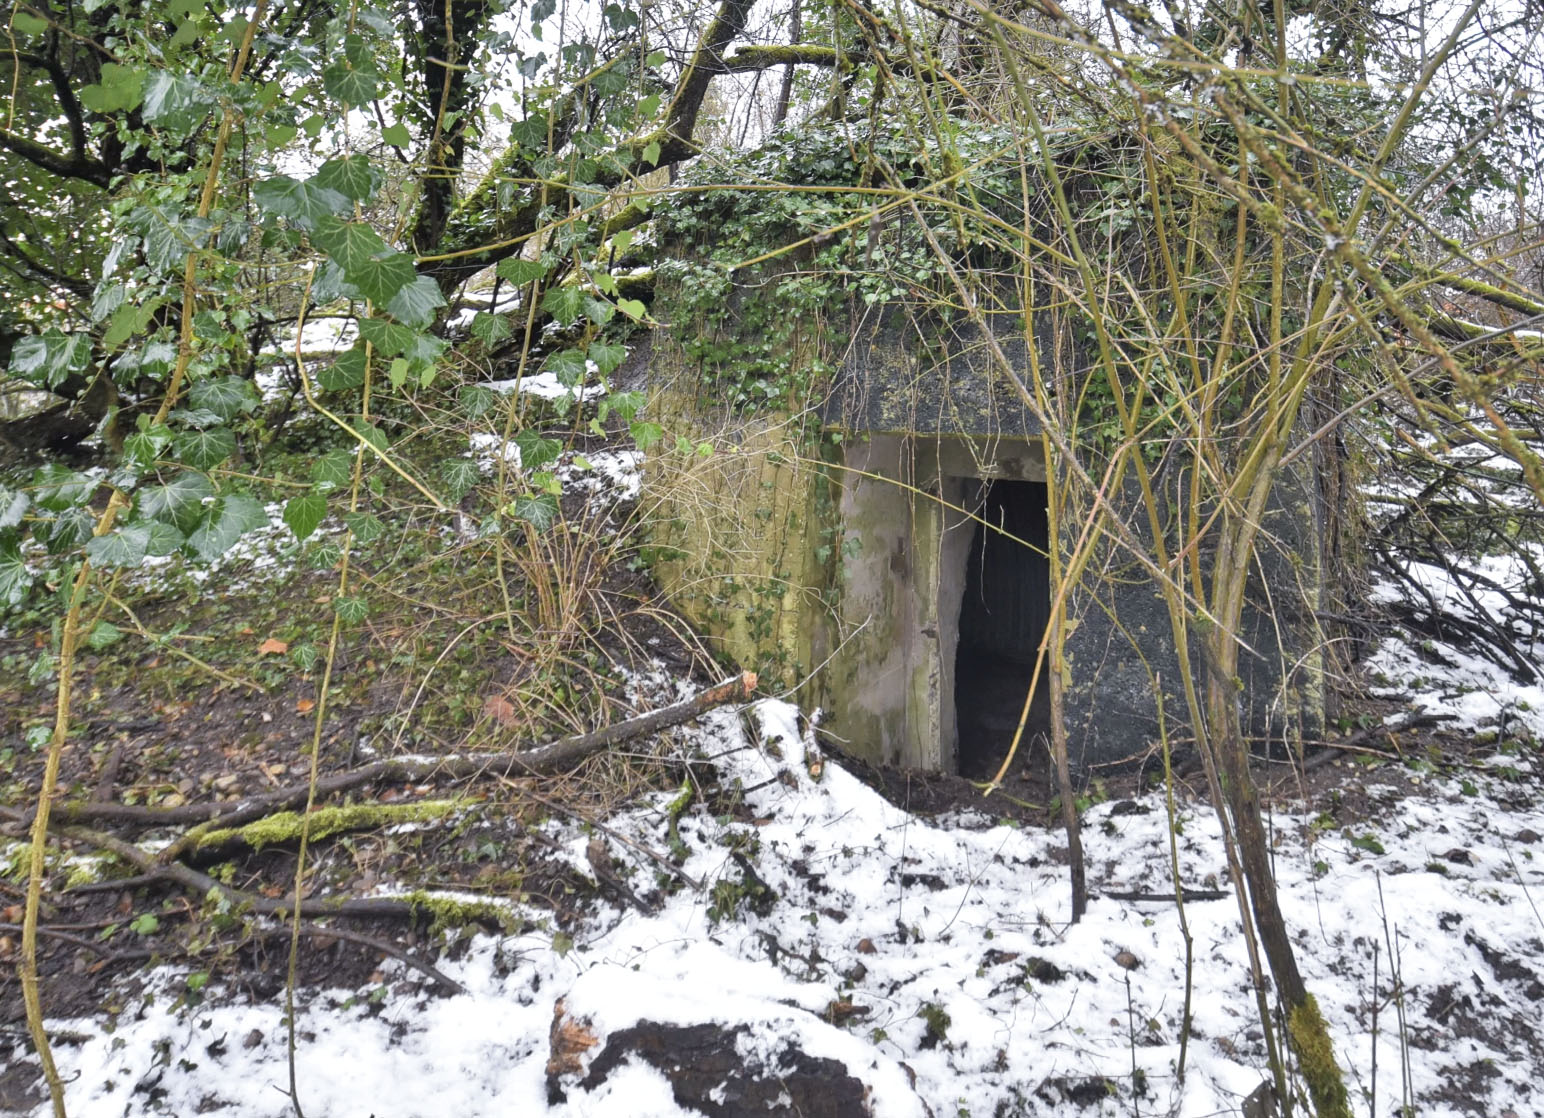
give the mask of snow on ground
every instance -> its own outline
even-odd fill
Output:
[[[323,314],[307,318],[299,332],[298,349],[310,372],[329,363],[339,355],[352,347],[358,335],[357,322],[352,316]],[[288,395],[291,390],[289,370],[297,352],[297,333],[293,328],[279,333],[272,343],[262,348],[261,355],[271,360],[258,366],[254,381],[262,398],[269,401]]]
[[[581,402],[602,397],[606,391],[601,385],[577,386],[565,385],[553,371],[541,371],[518,378],[485,382],[484,387],[499,393],[506,393],[515,391],[548,400],[569,399]],[[593,374],[595,367],[592,361],[588,367]]]
[[[582,455],[568,453],[556,473],[567,489],[598,496],[611,501],[636,499],[640,494],[644,453],[636,450],[601,450]]]
[[[546,1072],[556,1004],[600,1042],[637,1022],[742,1024],[741,1053],[772,1052],[785,1043],[840,1063],[866,1086],[874,1115],[1235,1114],[1267,1072],[1235,900],[1192,900],[1185,908],[1194,945],[1192,1032],[1183,1084],[1175,1077],[1186,983],[1184,939],[1173,900],[1093,899],[1084,921],[1072,927],[1062,841],[1055,832],[995,825],[984,812],[931,823],[891,805],[837,764],[806,753],[794,708],[770,700],[757,705],[761,740],[748,740],[734,711],[711,713],[696,733],[697,748],[743,789],[749,822],[690,809],[678,825],[691,854],[682,872],[704,886],[660,896],[657,911],[599,907],[570,941],[531,909],[532,931],[474,938],[437,962],[467,993],[448,997],[425,992],[417,976],[388,961],[380,987],[302,993],[296,1075],[306,1113],[341,1118],[459,1115],[686,1115],[661,1072],[634,1058],[590,1090],[568,1078],[566,1099],[549,1103]],[[1544,1114],[1544,1043],[1540,1042],[1544,810],[1509,783],[1521,759],[1499,754],[1493,771],[1426,779],[1422,797],[1369,786],[1370,817],[1346,828],[1302,809],[1274,815],[1275,867],[1300,963],[1332,1029],[1360,1115],[1375,1085],[1380,1118],[1411,1094],[1420,1114]],[[283,1008],[276,1004],[187,1004],[185,973],[163,968],[150,988],[107,1019],[52,1022],[76,1117],[207,1113],[256,1118],[289,1113]],[[1084,830],[1092,892],[1172,893],[1165,800],[1156,795],[1091,808]],[[1205,807],[1182,801],[1176,823],[1181,878],[1189,889],[1226,888],[1227,872],[1216,821]],[[667,795],[607,822],[639,846],[667,849]],[[649,895],[655,866],[611,840],[608,856],[633,870],[631,887]],[[596,833],[552,822],[549,831],[582,867]],[[778,898],[758,913],[742,903],[748,864]],[[1116,1093],[1086,1104],[1067,1101],[1066,1088],[1098,1076]],[[852,1003],[845,1026],[829,1023],[832,1003]]]

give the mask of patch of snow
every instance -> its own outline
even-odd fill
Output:
[[[565,488],[608,497],[615,500],[634,500],[640,495],[644,453],[636,450],[604,450],[581,455],[568,454],[556,474],[564,482]]]
[[[517,391],[521,393],[549,400],[568,398],[582,402],[605,395],[605,389],[599,385],[572,387],[562,384],[555,372],[543,371],[517,378],[485,382],[484,387],[503,394]],[[594,363],[589,364],[593,373]]]
[[[506,464],[512,469],[517,470],[521,467],[521,454],[518,446],[512,441],[506,442],[499,434],[483,433],[473,433],[469,439],[471,455],[476,457],[479,469],[484,475],[496,472],[501,455]]]
[[[1193,1031],[1184,1083],[1175,1078],[1186,976],[1185,945],[1173,901],[1117,901],[1112,892],[1171,893],[1168,815],[1158,795],[1089,810],[1083,832],[1093,900],[1082,923],[1069,926],[1069,891],[1057,832],[998,825],[968,831],[942,827],[895,808],[835,762],[820,762],[793,707],[769,700],[755,705],[760,741],[747,740],[734,710],[707,714],[693,736],[742,794],[754,822],[737,823],[696,808],[678,820],[690,855],[681,870],[707,888],[659,894],[655,912],[598,906],[570,936],[555,937],[542,910],[528,907],[529,930],[510,936],[476,936],[436,964],[468,992],[430,998],[396,962],[386,961],[387,989],[311,993],[300,1011],[297,1071],[303,1105],[330,1116],[685,1114],[658,1070],[629,1062],[592,1091],[570,1084],[566,1102],[547,1104],[545,1070],[556,1001],[602,1038],[641,1022],[743,1026],[741,1050],[771,1060],[787,1043],[841,1063],[868,1088],[876,1116],[950,1113],[1133,1114],[1132,1065],[1145,1074],[1144,1113],[1231,1114],[1268,1075],[1234,897],[1186,904],[1194,948]],[[1457,1068],[1483,1067],[1488,1112],[1544,1110],[1544,1058],[1534,993],[1490,962],[1503,955],[1539,972],[1535,944],[1544,931],[1529,895],[1544,890],[1542,807],[1482,772],[1468,782],[1429,778],[1424,799],[1400,799],[1375,784],[1366,790],[1373,815],[1345,826],[1289,810],[1272,818],[1281,901],[1308,985],[1326,1015],[1359,1112],[1364,1114],[1376,1050],[1379,1100],[1397,1100],[1402,1056],[1422,1115],[1460,1114],[1442,1087]],[[279,1005],[182,1005],[183,972],[162,968],[149,995],[128,1004],[110,1028],[90,1019],[53,1022],[80,1042],[58,1048],[74,1115],[188,1114],[217,1105],[231,1118],[274,1118],[288,1112],[284,1033]],[[1227,864],[1215,815],[1201,805],[1180,803],[1177,839],[1186,887],[1227,887]],[[613,816],[607,825],[643,848],[664,849],[667,795]],[[1058,1098],[1047,1082],[1105,1076],[1120,1093],[1083,1109]],[[743,908],[723,920],[743,884],[738,854],[778,896],[761,915]],[[654,865],[620,842],[606,845],[639,890],[655,879]],[[579,867],[594,832],[557,820],[546,825]],[[630,684],[667,702],[681,685],[658,672]],[[851,1002],[866,1014],[840,1027],[824,1016],[832,1001]],[[1391,1003],[1397,966],[1404,1016],[1403,1039]],[[1475,1015],[1507,1023],[1490,1030],[1455,1029]]]

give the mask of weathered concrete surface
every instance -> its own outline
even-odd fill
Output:
[[[870,311],[857,323],[821,411],[828,427],[855,432],[951,436],[997,436],[1020,440],[1037,436],[1041,428],[1023,401],[1023,394],[1003,368],[981,330],[968,321],[947,323],[932,315],[920,323],[898,305]],[[997,325],[995,343],[1013,369],[1022,373],[1030,367],[1027,342],[1012,320]]]
[[[705,397],[713,390],[666,334],[656,338],[650,362],[651,410],[670,434],[647,460],[644,497],[656,575],[673,602],[730,660],[759,671],[770,685],[803,684],[800,701],[826,709],[826,728],[843,748],[875,763],[957,771],[959,749],[955,677],[965,573],[974,529],[968,511],[989,478],[1046,481],[1041,438],[1018,390],[995,364],[985,340],[969,329],[941,326],[939,336],[922,340],[917,323],[894,309],[866,316],[855,329],[829,396],[799,412],[736,414]],[[1065,716],[1071,760],[1080,768],[1145,755],[1156,741],[1160,694],[1171,742],[1193,741],[1169,614],[1149,570],[1108,542],[1069,592]],[[1270,741],[1317,739],[1323,727],[1324,680],[1315,611],[1322,581],[1315,481],[1306,460],[1284,479],[1269,510],[1241,633],[1240,698],[1249,732]],[[1147,521],[1133,491],[1104,495],[1138,539],[1146,539]],[[1027,377],[1031,362],[1024,340],[1007,322],[998,343]],[[1078,509],[1068,509],[1059,536],[1069,553],[1082,527]],[[790,368],[818,357],[812,345],[789,355]],[[1192,636],[1192,662],[1200,671],[1199,647]]]
[[[810,449],[804,418],[775,414],[737,415],[702,399],[696,373],[668,340],[656,339],[652,354],[650,414],[662,417],[669,435],[646,459],[643,498],[653,571],[670,600],[731,662],[758,671],[767,687],[790,683],[810,671],[815,644],[822,629],[820,591],[825,579],[816,561],[814,537],[818,463],[807,460]]]

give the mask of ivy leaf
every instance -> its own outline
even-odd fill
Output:
[[[33,581],[33,575],[25,563],[21,554],[19,540],[13,532],[0,532],[0,604],[11,607],[19,606],[24,599]]]
[[[362,286],[357,272],[374,260],[393,252],[374,229],[364,222],[343,221],[331,215],[318,219],[311,233],[311,242],[330,256],[344,272],[347,279],[365,292],[367,298],[377,298]]]
[[[588,358],[596,365],[600,375],[607,376],[617,368],[626,358],[627,352],[626,346],[603,343],[593,343],[588,350]]]
[[[317,492],[311,492],[292,498],[286,503],[283,513],[283,520],[291,529],[298,540],[302,541],[312,535],[325,517],[326,513],[326,496]]]
[[[335,449],[322,456],[312,466],[311,477],[319,492],[342,487],[348,483],[352,470],[354,456],[345,450]]]
[[[90,313],[92,323],[99,323],[115,312],[124,302],[127,295],[127,289],[124,284],[115,282],[106,284],[98,288],[93,297]]]
[[[542,437],[538,432],[528,429],[519,433],[513,441],[520,452],[520,466],[527,471],[534,471],[556,460],[562,452],[562,442]]]
[[[124,526],[106,535],[93,538],[86,544],[86,554],[95,566],[106,568],[137,567],[145,557],[150,540],[150,530],[143,522]]]
[[[588,371],[587,361],[584,353],[576,349],[567,349],[552,355],[545,363],[545,368],[554,374],[562,385],[572,388],[583,381]]]
[[[145,121],[175,131],[188,132],[201,122],[209,110],[213,97],[198,79],[187,73],[163,69],[153,71],[145,83],[143,91],[143,116]]]
[[[480,311],[475,314],[470,328],[472,335],[491,349],[501,341],[510,336],[512,329],[506,316]]]
[[[427,326],[432,322],[434,310],[446,304],[438,286],[433,279],[427,276],[418,276],[412,283],[404,285],[387,301],[386,308],[400,323],[415,327]]]
[[[511,256],[497,263],[495,270],[497,275],[503,279],[518,286],[522,286],[543,277],[548,269],[538,261],[533,261]]]
[[[320,370],[317,376],[318,383],[326,391],[345,391],[360,387],[365,381],[368,364],[363,346],[356,344],[353,348],[338,356],[331,365]]]
[[[177,433],[173,441],[173,453],[178,461],[195,469],[207,470],[219,465],[235,453],[236,441],[235,434],[223,426],[200,430],[189,430]]]
[[[327,160],[310,181],[323,188],[334,190],[350,199],[367,203],[379,187],[382,180],[382,174],[364,154],[355,154]]]
[[[174,525],[185,531],[191,530],[201,517],[206,499],[214,497],[214,487],[203,474],[185,470],[170,482],[145,488],[136,495],[136,505],[145,516]]]
[[[481,385],[466,385],[461,388],[459,395],[459,405],[464,414],[473,419],[479,418],[497,406],[499,397],[497,393]]]
[[[359,296],[369,300],[379,307],[388,308],[398,295],[414,283],[418,276],[411,257],[403,253],[392,251],[384,255],[358,262],[353,272],[345,272],[346,279],[357,291]],[[433,287],[437,296],[439,288]]]
[[[365,620],[368,616],[368,604],[363,598],[352,596],[340,596],[334,599],[334,607],[337,615],[344,623],[356,623]]]
[[[664,431],[660,425],[652,422],[642,421],[631,423],[628,428],[638,450],[645,451],[657,444],[663,439]]]
[[[538,532],[543,532],[550,528],[557,519],[558,505],[556,498],[549,494],[544,493],[539,495],[518,497],[508,507],[509,514],[520,520],[524,521]]]
[[[169,215],[154,207],[143,207],[131,217],[142,237],[145,256],[152,269],[163,273],[181,271],[190,252],[202,246],[212,224],[207,219]]]
[[[382,132],[383,143],[400,148],[405,148],[411,145],[411,134],[405,124],[398,122],[385,128]]]
[[[657,166],[661,153],[661,145],[659,141],[652,141],[646,145],[642,153],[642,158],[652,166]]]
[[[229,421],[243,414],[251,413],[260,404],[260,398],[251,382],[234,376],[196,381],[189,390],[189,402],[195,408],[212,412],[222,420]]]
[[[413,334],[412,341],[404,350],[404,354],[418,364],[436,361],[446,348],[447,342],[428,333],[417,332]]]
[[[302,229],[309,230],[324,217],[346,214],[352,210],[349,199],[339,192],[312,182],[301,182],[288,176],[280,175],[257,182],[253,187],[253,200],[265,211],[287,218]]]
[[[157,557],[171,555],[177,552],[186,541],[183,533],[173,525],[158,521],[148,521],[149,539],[146,549],[147,556]]]
[[[643,320],[647,313],[647,309],[643,301],[627,298],[617,299],[616,307],[622,314],[635,321]]]
[[[76,472],[57,464],[50,464],[36,471],[33,478],[33,499],[37,505],[50,511],[61,512],[86,503],[96,491],[97,485],[96,479],[88,475]]]
[[[15,376],[48,389],[56,387],[73,374],[83,374],[89,366],[91,353],[91,340],[86,334],[66,334],[54,327],[39,335],[30,335],[16,342],[11,353],[10,372]]]
[[[390,442],[385,433],[378,427],[373,424],[357,420],[352,426],[354,431],[367,443],[377,451],[384,454],[390,447]]]
[[[19,35],[40,35],[46,33],[49,27],[48,21],[32,14],[19,10],[13,10],[10,14],[9,26],[12,32]]]
[[[325,68],[323,72],[323,85],[328,96],[341,103],[356,107],[366,105],[376,98],[380,74],[373,68],[356,68],[345,62],[339,62]]]
[[[250,497],[232,495],[220,499],[210,506],[196,529],[188,537],[187,543],[204,561],[211,561],[224,555],[247,532],[268,526],[269,519],[262,503]]]
[[[453,502],[459,501],[478,483],[480,474],[476,463],[468,458],[451,458],[442,463],[441,474],[448,495]]]
[[[369,513],[357,512],[345,514],[344,519],[348,529],[353,535],[356,542],[362,546],[367,546],[385,532],[385,525],[380,519]]]
[[[122,638],[122,631],[106,620],[98,620],[85,640],[92,651],[101,651],[109,647]]]
[[[577,320],[583,308],[586,297],[584,292],[576,286],[554,288],[546,293],[542,304],[543,308],[552,314],[553,318],[565,327],[570,326]]]
[[[75,507],[64,511],[55,518],[47,531],[46,544],[50,554],[58,555],[73,550],[92,538],[96,519],[87,508]]]
[[[319,305],[339,299],[360,300],[364,298],[357,288],[345,279],[341,270],[332,260],[326,258],[316,273],[312,288],[313,303]]]
[[[585,295],[583,299],[583,309],[585,316],[598,325],[605,325],[616,314],[616,308],[611,302],[591,296]]]
[[[400,355],[410,347],[418,336],[414,330],[384,318],[371,317],[359,319],[358,323],[360,338],[374,347],[377,354],[383,357],[392,357]]]

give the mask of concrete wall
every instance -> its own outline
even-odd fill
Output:
[[[815,512],[820,490],[819,465],[807,460],[816,444],[804,420],[783,413],[735,414],[704,399],[694,370],[668,339],[657,339],[652,351],[650,415],[660,416],[668,435],[646,458],[642,499],[652,571],[672,603],[726,660],[760,673],[764,688],[784,687],[804,677],[822,655],[828,608],[822,593],[827,581],[818,555],[820,526]]]
[[[712,401],[711,388],[664,331],[657,333],[650,362],[651,414],[668,429],[667,441],[647,457],[644,501],[655,574],[673,603],[729,661],[758,670],[769,688],[801,683],[800,702],[827,710],[826,728],[847,751],[876,763],[954,771],[958,748],[954,671],[972,522],[954,507],[968,507],[985,477],[1045,481],[1040,442],[1030,419],[1001,380],[984,389],[970,378],[991,374],[975,339],[960,354],[920,358],[907,334],[882,324],[849,352],[836,381],[840,393],[796,415],[766,411],[738,415]],[[1155,679],[1160,679],[1172,741],[1191,738],[1168,612],[1147,570],[1112,545],[1070,596],[1065,715],[1072,761],[1080,767],[1141,756],[1157,734]],[[1317,737],[1322,729],[1325,684],[1314,617],[1322,581],[1315,479],[1306,460],[1283,483],[1266,519],[1267,536],[1244,623],[1240,695],[1249,728],[1263,738]],[[1125,522],[1142,538],[1147,522],[1132,495],[1107,494]],[[953,423],[966,430],[1000,424],[1010,435],[939,435]],[[950,390],[929,405],[928,377],[944,374]],[[1074,519],[1063,526],[1064,547],[1078,534]],[[823,439],[822,428],[843,434],[839,445]],[[815,354],[790,353],[789,362],[813,361]]]

